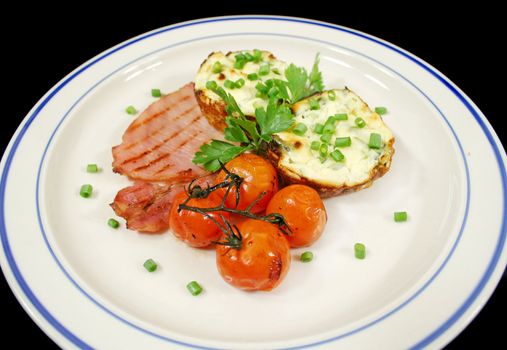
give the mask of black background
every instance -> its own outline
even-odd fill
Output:
[[[479,106],[505,144],[507,135],[501,123],[505,116],[505,110],[499,111],[505,100],[505,59],[498,48],[506,41],[500,38],[502,20],[499,9],[477,4],[472,7],[462,7],[444,11],[438,6],[426,7],[410,2],[397,8],[369,7],[361,3],[348,8],[343,2],[335,8],[322,4],[306,4],[305,8],[298,6],[264,4],[248,9],[242,4],[232,3],[228,5],[243,5],[242,9],[236,9],[216,1],[210,10],[189,2],[185,6],[193,8],[184,10],[151,2],[146,2],[131,8],[124,4],[112,11],[90,4],[84,9],[72,10],[32,9],[29,16],[24,9],[4,11],[4,16],[14,19],[13,24],[2,24],[2,52],[3,70],[1,78],[6,97],[0,105],[2,120],[0,149],[4,148],[21,120],[44,93],[72,70],[87,60],[112,46],[144,32],[181,21],[219,15],[260,13],[298,16],[312,18],[347,26],[385,39],[413,53],[431,64],[452,80]],[[2,340],[19,348],[36,344],[38,348],[56,348],[53,342],[35,325],[17,302],[2,276],[0,280],[0,316],[3,325]],[[505,317],[506,282],[504,277],[490,300],[479,314],[461,334],[445,348],[450,349],[463,349],[478,341],[485,348],[490,345],[503,343],[502,324]]]

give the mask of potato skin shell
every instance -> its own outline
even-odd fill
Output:
[[[268,157],[276,169],[284,184],[288,185],[293,184],[302,184],[313,188],[320,194],[321,198],[330,198],[344,193],[358,191],[370,187],[373,183],[373,181],[381,177],[389,171],[391,163],[392,157],[395,151],[393,146],[394,142],[394,137],[386,147],[389,149],[380,158],[377,166],[372,169],[369,174],[368,179],[360,183],[350,186],[343,185],[341,186],[331,186],[324,184],[318,182],[295,173],[281,165],[280,159],[282,155],[281,150],[281,146],[275,141],[271,142],[268,151]]]

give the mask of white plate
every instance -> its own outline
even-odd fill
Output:
[[[376,348],[441,347],[464,328],[490,296],[505,267],[507,256],[505,247],[507,179],[505,154],[489,123],[473,103],[445,77],[423,61],[389,43],[353,30],[320,22],[292,18],[245,16],[196,20],[156,30],[116,46],[79,67],[48,92],[24,119],[3,156],[0,189],[0,231],[2,243],[1,265],[8,282],[27,312],[51,338],[64,348],[157,349],[180,347],[250,349],[323,347],[372,349]],[[391,171],[366,190],[325,201],[330,219],[323,237],[311,249],[317,258],[309,265],[295,260],[284,283],[271,293],[244,293],[225,284],[216,271],[213,251],[190,249],[170,235],[141,235],[125,229],[111,230],[105,222],[114,215],[108,205],[118,190],[129,183],[125,178],[111,173],[111,146],[119,143],[123,132],[132,119],[123,110],[130,103],[141,109],[153,101],[149,89],[156,87],[167,93],[192,80],[199,64],[213,50],[234,50],[246,48],[269,49],[282,59],[309,67],[316,52],[320,52],[326,87],[350,87],[372,106],[387,106],[390,112],[384,118],[396,136],[396,150]],[[206,291],[194,298],[184,289],[187,282],[196,279]],[[355,260],[352,246],[359,240],[367,245],[367,259]],[[94,184],[94,196],[86,200],[78,195],[82,183]],[[141,265],[149,256],[159,263],[160,269],[150,275]],[[409,211],[409,222],[394,224],[391,213],[401,210]],[[84,167],[94,161],[104,169],[100,174],[87,174]]]

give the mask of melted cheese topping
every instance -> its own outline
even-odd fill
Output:
[[[261,61],[257,63],[253,62],[247,62],[241,70],[234,68],[235,57],[239,52],[233,52],[225,55],[221,52],[216,52],[210,55],[206,61],[201,66],[197,74],[195,81],[195,89],[204,91],[209,98],[215,101],[221,101],[220,97],[206,88],[206,82],[213,80],[227,92],[231,94],[237,102],[244,115],[255,116],[255,108],[260,107],[265,108],[268,101],[256,96],[257,93],[256,84],[271,79],[277,79],[286,80],[284,74],[287,65],[285,62],[278,60],[268,51],[262,51]],[[240,77],[245,80],[244,86],[240,88],[228,89],[223,86],[226,79],[236,82]],[[265,62],[270,63],[270,69],[268,74],[262,76],[258,74],[260,67]],[[221,73],[213,73],[212,69],[213,65],[216,61],[220,62],[223,68]],[[250,81],[246,76],[251,73],[255,73],[259,76],[257,80]],[[249,53],[253,55],[254,51],[241,51],[241,53]],[[280,74],[275,73],[277,70]]]
[[[365,182],[370,178],[372,170],[378,165],[380,156],[391,151],[387,146],[393,138],[393,134],[384,123],[379,115],[371,110],[356,94],[346,88],[342,90],[334,90],[336,97],[334,101],[330,100],[327,92],[315,96],[299,102],[293,108],[295,114],[296,124],[301,123],[305,124],[308,128],[304,136],[299,136],[290,131],[280,133],[275,136],[282,146],[282,156],[280,162],[282,166],[301,176],[324,185],[337,187],[342,186],[351,186]],[[324,125],[329,116],[345,113],[349,116],[347,120],[336,122],[335,132],[329,143],[327,159],[323,162],[319,159],[319,151],[311,150],[311,142],[316,141],[323,143],[320,139],[322,135],[314,132],[317,123]],[[328,155],[335,149],[334,145],[336,137],[347,137],[351,137],[351,146],[338,148],[345,157],[344,161],[338,162]],[[381,135],[382,145],[379,149],[373,149],[369,147],[370,133],[377,133]],[[320,108],[316,110],[310,110],[309,99],[318,100]],[[359,117],[367,123],[363,128],[359,128],[354,121]]]

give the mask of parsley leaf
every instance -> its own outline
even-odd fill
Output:
[[[291,93],[292,99],[291,97],[290,103],[294,103],[302,99],[307,96],[306,93],[306,85],[308,78],[308,74],[304,68],[295,66],[294,64],[290,64],[288,68],[285,71],[285,76],[287,80],[287,86]]]
[[[305,68],[296,66],[292,63],[285,71],[285,76],[287,80],[286,84],[291,94],[291,99],[286,99],[289,103],[293,104],[317,92],[323,91],[324,89],[322,74],[319,69],[320,56],[317,54],[311,71],[309,76]]]
[[[232,95],[228,93],[221,87],[211,85],[206,87],[208,88],[215,93],[220,96],[225,103],[226,105],[225,109],[227,113],[229,116],[242,117],[244,116],[243,112],[242,112],[237,103]]]
[[[320,57],[318,53],[315,58],[313,66],[309,76],[309,83],[310,95],[315,93],[318,92],[322,92],[324,89],[324,85],[323,81],[322,74],[319,70]]]
[[[220,167],[220,162],[224,164],[251,148],[250,146],[237,146],[224,141],[213,140],[209,143],[203,144],[195,155],[192,162],[196,164],[203,164],[205,169],[212,172],[217,171]]]
[[[266,141],[271,141],[271,135],[286,130],[292,126],[294,122],[294,117],[289,107],[285,104],[279,104],[277,98],[270,98],[266,110],[258,107],[255,112],[257,123],[258,123],[261,131],[261,138]]]

